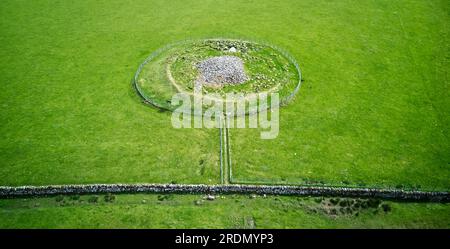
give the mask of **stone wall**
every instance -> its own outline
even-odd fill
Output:
[[[227,194],[231,193],[244,194],[290,195],[299,196],[328,196],[351,197],[376,198],[397,200],[420,201],[449,202],[450,198],[450,192],[437,192],[411,191],[384,189],[356,188],[322,187],[282,186],[250,185],[204,185],[200,184],[194,185],[172,184],[88,184],[84,185],[68,185],[34,186],[22,186],[18,187],[0,186],[0,198],[31,196],[41,196],[67,194],[88,194],[111,193],[164,193],[217,194]]]

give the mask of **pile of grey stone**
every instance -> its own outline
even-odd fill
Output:
[[[234,56],[230,56],[219,56],[206,59],[197,64],[197,67],[199,70],[203,81],[207,83],[223,85],[228,84],[239,84],[244,82],[248,80],[248,77],[245,72],[244,68],[244,64],[241,58]]]

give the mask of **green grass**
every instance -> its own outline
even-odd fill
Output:
[[[366,1],[362,4],[349,5],[348,1],[323,2],[314,7],[302,1],[301,22],[292,23],[290,28],[296,31],[292,38],[297,38],[295,45],[286,45],[299,60],[305,79],[295,101],[280,112],[280,134],[276,140],[258,140],[260,130],[232,130],[233,171],[235,180],[242,181],[305,183],[321,183],[335,185],[354,185],[449,190],[449,140],[447,132],[449,127],[448,110],[450,103],[447,73],[449,64],[448,37],[449,10],[444,2],[436,1],[425,3],[418,1]],[[318,10],[328,14],[332,7],[334,12],[321,19]]]
[[[448,228],[450,225],[449,204],[406,203],[384,202],[380,205],[387,205],[391,208],[389,212],[384,212],[382,208],[365,208],[349,214],[340,213],[333,215],[323,211],[328,208],[322,203],[328,203],[329,199],[312,198],[260,196],[253,198],[249,196],[225,195],[213,201],[203,200],[203,196],[197,195],[173,195],[163,196],[138,194],[140,195],[116,195],[114,200],[109,202],[101,195],[96,198],[89,196],[82,196],[74,200],[73,196],[30,199],[6,199],[0,200],[0,228]],[[339,208],[338,204],[331,208]]]
[[[4,1],[1,10],[1,97],[3,101],[0,119],[1,185],[97,182],[209,182],[217,171],[217,138],[215,130],[174,130],[170,124],[170,115],[142,105],[131,88],[130,82],[137,67],[147,55],[163,45],[189,37],[244,36],[267,41],[287,49],[298,59],[306,79],[295,101],[281,112],[281,132],[277,139],[270,141],[256,139],[256,131],[233,130],[233,153],[236,178],[290,179],[293,183],[307,179],[336,183],[344,181],[391,186],[400,184],[419,185],[426,188],[448,189],[450,176],[447,131],[449,126],[447,111],[449,104],[446,70],[448,63],[447,31],[448,11],[445,2],[397,1],[377,1],[357,3],[353,1],[300,1],[272,3],[192,1],[191,9],[183,8],[183,1],[173,1],[169,6],[162,1],[135,1],[131,4],[124,4],[120,1],[79,1],[70,3],[54,1]],[[196,173],[199,154],[208,159],[208,175],[204,177]],[[249,12],[260,13],[249,18],[245,17]],[[42,16],[36,9],[44,10],[48,15]]]
[[[196,0],[185,1],[145,0],[121,1],[4,0],[0,4],[0,100],[0,185],[29,185],[77,183],[134,183],[138,182],[219,183],[218,131],[203,129],[175,129],[171,127],[170,113],[162,112],[142,104],[131,85],[131,81],[138,66],[149,54],[162,46],[182,40],[218,37],[246,37],[269,42],[290,52],[299,62],[305,80],[294,101],[280,111],[280,135],[274,140],[260,140],[258,130],[231,130],[231,146],[234,178],[238,180],[314,183],[449,190],[450,162],[449,146],[450,104],[448,75],[449,61],[449,6],[446,0],[423,1],[415,0],[270,1],[266,0],[230,1]],[[176,221],[175,214],[194,214],[198,208],[183,206],[158,210],[155,215],[147,216],[154,206],[113,205],[97,211],[92,207],[55,207],[2,211],[1,226],[11,226],[59,226],[89,226],[93,227],[126,226],[128,220],[155,219],[142,225],[159,227],[232,226],[224,219],[213,221],[209,218],[199,223]],[[250,205],[260,217],[269,216],[259,227],[300,227],[307,225],[322,227],[371,227],[375,226],[448,227],[448,206],[435,204],[398,204],[398,216],[379,221],[372,217],[332,221],[297,211],[285,212],[273,203],[259,200]],[[228,204],[202,210],[212,214],[216,211],[226,216],[246,214],[251,211],[238,211],[235,205]],[[71,221],[49,219],[58,214],[71,217]],[[75,214],[87,215],[86,223],[77,223]],[[171,217],[160,219],[166,211]],[[408,218],[423,220],[415,223]],[[14,200],[2,200],[3,205]],[[89,212],[99,212],[97,218]],[[46,217],[39,221],[40,213]]]
[[[0,185],[35,185],[44,184],[140,182],[217,183],[219,179],[219,144],[217,130],[177,130],[172,128],[169,113],[163,113],[142,104],[131,86],[131,79],[138,66],[150,52],[162,45],[163,41],[155,39],[148,25],[133,31],[133,25],[139,25],[132,16],[141,13],[152,14],[144,20],[150,20],[158,12],[153,12],[145,1],[131,6],[133,11],[126,7],[117,13],[118,6],[123,2],[112,2],[82,1],[70,3],[63,1],[7,1],[1,3],[1,60],[0,73],[2,81],[0,93],[2,104],[0,119]],[[127,19],[126,26],[117,25],[116,21],[122,18]],[[104,15],[117,15],[112,19],[105,19]],[[138,10],[145,5],[150,12]],[[36,9],[42,10],[46,15],[39,14]],[[101,12],[88,11],[93,9]]]

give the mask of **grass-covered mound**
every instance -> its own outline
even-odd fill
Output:
[[[170,45],[155,52],[142,64],[135,76],[135,82],[138,92],[149,102],[159,107],[171,110],[177,108],[171,105],[171,98],[175,93],[182,92],[190,95],[209,94],[213,93],[224,99],[227,93],[242,94],[247,98],[252,98],[255,94],[266,93],[279,93],[282,102],[287,103],[297,91],[300,83],[300,71],[296,61],[285,52],[271,46],[248,41],[221,39],[207,39],[209,40],[188,41]],[[238,68],[240,63],[244,64],[242,69]],[[221,71],[223,75],[214,75]],[[219,71],[215,73],[214,68]]]

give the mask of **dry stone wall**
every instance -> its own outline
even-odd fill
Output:
[[[447,202],[450,200],[450,192],[444,192],[408,191],[403,190],[387,189],[353,188],[327,187],[286,186],[252,185],[204,185],[200,184],[194,185],[172,184],[87,184],[85,185],[62,185],[40,186],[22,186],[18,187],[0,186],[0,198],[31,196],[41,196],[67,194],[88,194],[111,193],[163,193],[214,194],[226,194],[235,193],[239,194],[282,195],[307,196],[327,196],[376,198],[397,200]]]

